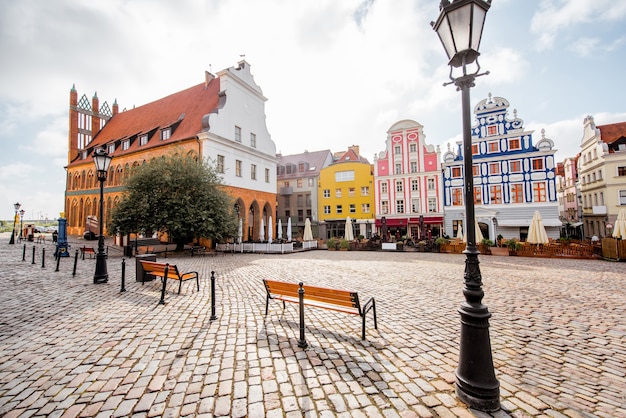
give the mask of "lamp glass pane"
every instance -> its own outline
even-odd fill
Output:
[[[471,11],[473,6],[472,2],[448,12],[448,18],[450,23],[452,34],[457,51],[458,52],[470,49]]]
[[[448,57],[449,60],[456,54],[456,50],[447,17],[444,17],[442,20],[437,32]]]
[[[473,13],[472,34],[471,45],[471,49],[478,51],[479,49],[483,29],[487,10],[479,6],[475,6]]]

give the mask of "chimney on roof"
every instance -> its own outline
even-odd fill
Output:
[[[208,88],[208,87],[210,83],[215,77],[213,74],[208,71],[205,71],[205,89]]]
[[[359,157],[360,155],[360,147],[357,145],[353,145],[349,147],[349,150],[351,150],[355,152]]]

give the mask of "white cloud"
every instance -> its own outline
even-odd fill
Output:
[[[556,39],[560,32],[584,22],[595,22],[599,24],[610,21],[618,21],[622,19],[626,16],[626,2],[610,0],[545,0],[540,3],[539,11],[533,16],[531,26],[531,31],[537,34],[539,38],[537,42],[537,46],[539,50],[551,49],[554,45]]]
[[[63,115],[51,121],[50,124],[38,132],[32,143],[28,143],[23,147],[34,155],[42,156],[48,158],[57,158],[65,156],[64,163],[67,164],[67,140],[68,120],[67,115]]]

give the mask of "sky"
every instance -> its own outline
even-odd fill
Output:
[[[25,220],[57,219],[63,208],[67,159],[69,93],[74,84],[79,96],[97,94],[101,104],[118,102],[120,110],[142,105],[203,82],[205,70],[216,73],[245,58],[266,99],[266,123],[278,151],[285,155],[327,149],[336,152],[358,144],[362,155],[373,162],[375,155],[384,150],[387,130],[398,120],[413,119],[424,126],[425,142],[442,148],[461,140],[461,96],[454,86],[442,86],[450,78],[444,49],[429,23],[439,16],[439,0],[106,0],[0,0],[0,219],[13,219],[13,203],[21,202]],[[579,153],[585,116],[592,115],[597,125],[626,121],[623,69],[626,63],[626,0],[493,0],[486,18],[479,58],[481,68],[491,74],[478,78],[471,92],[471,108],[490,94],[506,98],[522,120],[537,142],[542,132],[555,142],[557,162]]]

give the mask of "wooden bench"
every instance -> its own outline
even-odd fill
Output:
[[[82,255],[82,259],[84,260],[85,258],[85,254],[89,254],[89,258],[94,258],[96,253],[95,250],[93,247],[89,247],[83,246],[84,247],[80,247],[79,249]]]
[[[318,287],[299,284],[268,280],[263,280],[267,294],[265,316],[268,312],[269,304],[270,299],[278,300],[283,302],[283,309],[285,306],[285,302],[300,303],[299,296],[299,291],[301,287],[304,291],[303,296],[303,304],[319,308],[327,309],[354,315],[359,315],[362,319],[362,339],[365,340],[365,331],[366,315],[370,310],[373,312],[374,328],[377,329],[377,321],[375,305],[375,301],[373,297],[368,300],[362,307],[357,292]],[[299,309],[304,309],[301,305]]]
[[[180,294],[183,282],[189,280],[195,279],[197,283],[197,288],[199,292],[199,277],[196,271],[181,273],[176,265],[167,263],[163,263],[151,261],[146,261],[140,260],[145,273],[161,278],[163,282],[163,288],[162,299],[163,301],[167,279],[178,280],[179,284],[178,294]]]

